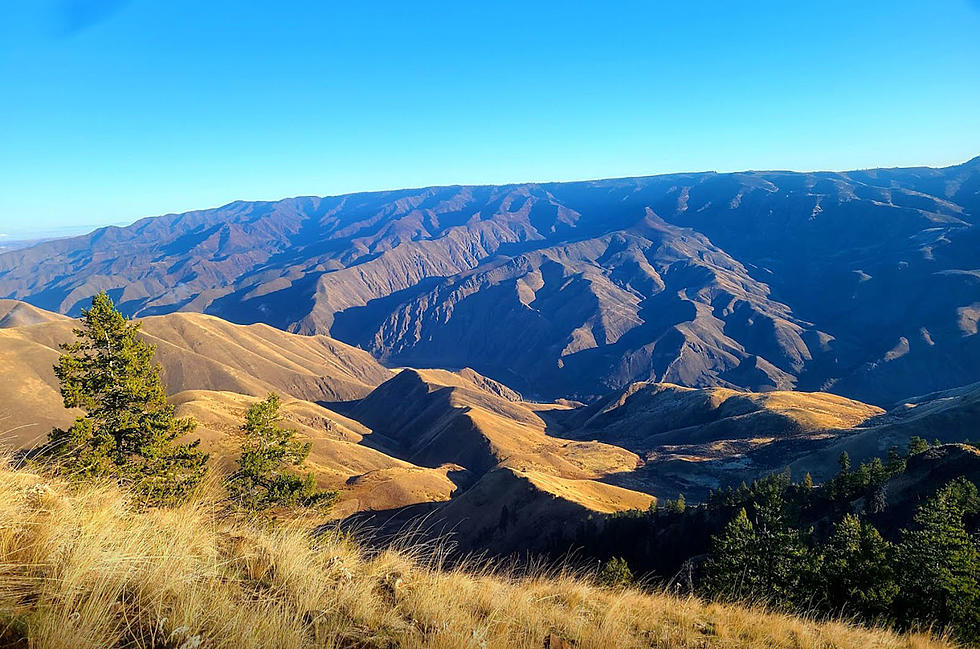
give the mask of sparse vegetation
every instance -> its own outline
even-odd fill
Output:
[[[369,552],[339,533],[310,534],[314,522],[309,516],[281,521],[278,526],[259,525],[222,513],[219,494],[198,493],[198,498],[174,508],[139,510],[127,506],[127,496],[112,482],[78,486],[56,477],[0,466],[0,628],[4,645],[44,649],[81,649],[115,647],[218,648],[472,648],[507,647],[536,649],[559,642],[583,649],[653,647],[676,649],[761,649],[765,647],[818,647],[900,649],[939,649],[952,645],[923,635],[905,636],[839,622],[818,622],[765,611],[757,606],[733,606],[624,588],[598,588],[589,577],[570,570],[518,575],[476,563],[448,566],[436,547]]]
[[[155,348],[139,337],[140,324],[123,317],[105,292],[93,297],[91,307],[82,312],[81,325],[75,332],[77,341],[60,345],[63,352],[55,369],[66,408],[78,408],[84,411],[67,429],[55,429],[41,453],[57,460],[65,473],[80,478],[112,478],[131,485],[135,494],[146,503],[171,506],[186,497],[207,471],[207,456],[197,448],[198,443],[182,444],[174,440],[194,432],[194,420],[176,418],[174,406],[168,403],[160,374],[160,366],[153,363]]]
[[[295,431],[280,427],[280,400],[277,394],[269,394],[266,399],[251,405],[247,410],[242,430],[245,435],[238,463],[238,469],[227,482],[229,492],[233,500],[241,507],[253,511],[279,507],[301,506],[322,508],[330,505],[339,494],[335,491],[318,490],[313,473],[308,473],[303,476],[290,472],[289,467],[299,467],[309,455],[312,444],[295,440]]]

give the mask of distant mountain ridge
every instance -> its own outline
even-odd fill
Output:
[[[158,217],[0,254],[0,294],[62,313],[75,313],[93,293],[106,289],[126,313],[144,316],[181,310],[203,312],[243,324],[262,322],[294,332],[326,334],[364,348],[388,364],[455,368],[469,366],[528,395],[593,397],[638,381],[652,380],[696,387],[827,390],[880,405],[980,380],[980,160],[949,167],[806,173],[787,172],[699,173],[568,183],[441,187],[264,202],[236,202],[220,208]]]

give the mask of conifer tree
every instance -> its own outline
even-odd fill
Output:
[[[851,469],[851,461],[848,453],[845,451],[840,454],[838,459],[839,471],[828,483],[828,494],[831,500],[839,503],[844,502],[850,499],[853,485],[857,476]]]
[[[757,586],[759,579],[759,570],[754,527],[749,519],[745,508],[741,508],[725,527],[722,533],[712,538],[712,553],[707,565],[706,578],[706,586],[709,592],[717,596],[737,599],[751,595]]]
[[[81,409],[84,413],[69,428],[52,430],[45,453],[62,460],[61,467],[78,477],[112,477],[131,485],[150,504],[172,504],[182,499],[206,472],[207,456],[197,448],[199,443],[177,444],[175,440],[192,432],[196,425],[193,420],[176,418],[174,406],[167,402],[159,366],[153,363],[155,348],[139,337],[140,324],[124,318],[104,291],[93,297],[91,307],[82,312],[80,328],[74,330],[77,341],[60,345],[63,352],[55,369],[65,407]]]
[[[906,458],[901,455],[897,447],[893,446],[889,448],[886,464],[886,468],[889,478],[904,472],[906,468]]]
[[[930,447],[929,443],[921,437],[917,436],[913,436],[909,438],[907,455],[912,456],[923,452],[929,449]]]
[[[764,597],[774,605],[786,608],[796,603],[802,604],[804,599],[809,596],[806,587],[812,579],[813,567],[812,557],[803,541],[803,534],[792,527],[787,519],[785,501],[781,494],[770,494],[755,505],[756,513],[754,522],[756,541],[756,552],[762,565],[760,587],[757,596]]]
[[[835,527],[823,550],[823,559],[820,569],[820,578],[826,606],[832,614],[849,613],[859,613],[866,621],[885,621],[898,589],[891,561],[893,548],[872,525],[852,514],[847,514]]]
[[[597,580],[600,585],[613,588],[630,586],[634,580],[634,576],[627,562],[622,557],[613,557],[605,562],[597,576]]]
[[[712,539],[712,555],[707,568],[707,581],[709,590],[717,595],[730,597],[763,599],[773,605],[784,608],[803,603],[811,591],[809,587],[814,577],[814,563],[812,554],[803,542],[803,535],[789,524],[786,515],[786,503],[781,493],[772,489],[763,493],[761,500],[755,503],[753,521],[745,509],[741,509],[720,534]]]
[[[811,474],[808,472],[806,472],[803,479],[802,485],[804,490],[809,491],[813,490],[814,484]]]
[[[288,467],[301,465],[309,454],[312,444],[294,440],[295,431],[279,427],[281,399],[275,394],[269,394],[267,398],[249,407],[242,428],[245,434],[237,471],[227,483],[232,497],[245,509],[259,510],[277,506],[327,506],[335,500],[338,492],[318,490],[312,473],[301,476],[289,471]]]
[[[900,619],[926,625],[933,623],[949,627],[964,641],[980,641],[980,550],[976,539],[971,536],[964,525],[964,516],[970,508],[976,506],[977,488],[964,478],[958,478],[946,486],[920,508],[915,517],[917,529],[905,531],[896,556],[901,594],[898,603]]]
[[[872,492],[867,497],[865,503],[865,509],[868,514],[876,515],[884,512],[888,506],[888,501],[887,497],[888,493],[886,485],[882,484],[872,490]]]

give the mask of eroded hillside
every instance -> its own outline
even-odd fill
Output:
[[[766,172],[684,174],[575,183],[447,187],[249,203],[156,218],[0,254],[0,294],[60,312],[75,313],[93,293],[106,288],[126,313],[140,315],[197,310],[242,323],[260,322],[306,334],[327,334],[368,349],[387,363],[427,367],[469,367],[534,397],[594,397],[637,381],[673,382],[691,387],[826,390],[882,406],[923,393],[952,388],[979,380],[980,246],[980,158],[954,167],[810,173]]]

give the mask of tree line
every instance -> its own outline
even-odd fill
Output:
[[[918,507],[911,526],[900,530],[896,542],[886,540],[867,516],[881,505],[875,498],[890,473],[879,460],[852,472],[845,455],[841,460],[841,472],[820,489],[783,480],[766,480],[749,489],[749,495],[737,502],[737,512],[712,540],[701,590],[711,596],[736,600],[759,600],[784,610],[856,617],[870,624],[883,624],[903,629],[937,627],[952,631],[960,640],[980,642],[980,542],[967,528],[966,519],[980,512],[977,487],[962,476],[951,481]],[[823,505],[849,503],[856,492],[865,492],[865,512],[844,511],[833,525],[828,536],[820,541],[800,509]]]
[[[603,583],[624,584],[634,573],[673,576],[669,584],[707,597],[738,602],[761,602],[780,610],[832,618],[839,616],[900,629],[933,628],[949,631],[962,641],[980,644],[980,540],[974,532],[980,519],[980,499],[975,485],[963,476],[946,483],[919,504],[907,525],[888,527],[884,536],[873,521],[885,519],[890,510],[887,481],[905,472],[909,459],[931,448],[922,438],[912,437],[905,453],[891,448],[886,458],[874,458],[854,468],[846,452],[839,457],[839,471],[823,485],[815,485],[809,474],[794,483],[788,471],[712,492],[703,504],[690,506],[680,497],[642,511],[623,512],[599,524],[590,520],[570,543],[592,557],[607,558],[598,576]]]

